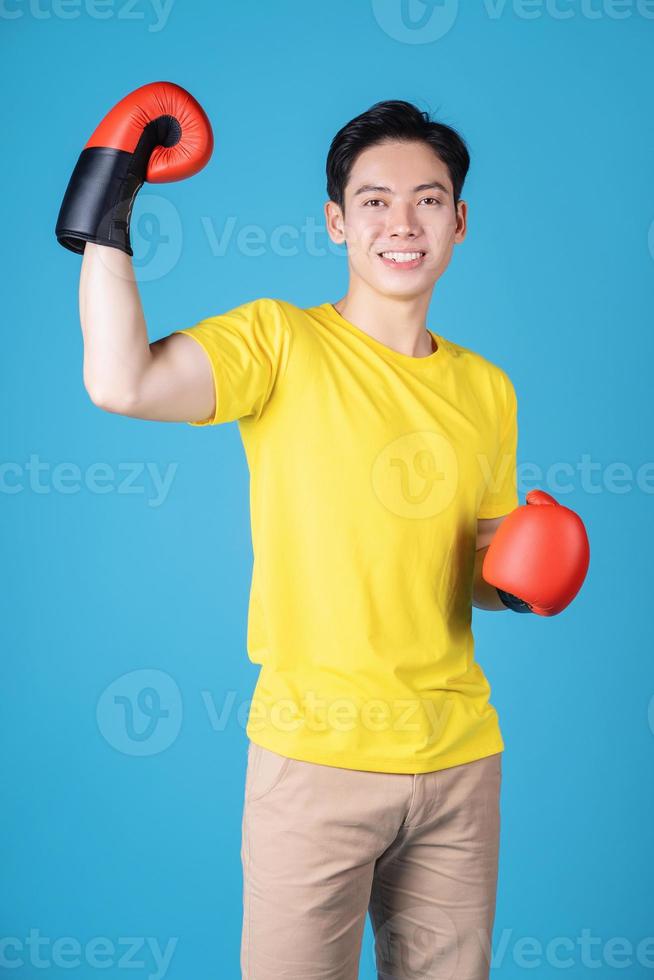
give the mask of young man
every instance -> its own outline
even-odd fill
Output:
[[[499,524],[516,506],[516,395],[507,374],[487,359],[426,327],[431,294],[466,232],[467,206],[460,197],[470,158],[462,137],[405,101],[378,103],[339,130],[328,152],[326,222],[331,240],[347,246],[349,281],[344,297],[305,309],[272,297],[251,301],[150,344],[130,261],[129,210],[108,225],[75,213],[73,179],[56,232],[63,243],[84,253],[80,292],[85,384],[95,405],[131,417],[205,425],[237,420],[250,468],[254,562],[248,621],[248,657],[261,666],[247,727],[249,746],[243,821],[244,916],[241,953],[242,977],[341,980],[356,978],[366,912],[372,916],[380,978],[436,977],[477,980],[488,977],[497,880],[502,739],[488,683],[474,655],[470,607],[502,611],[513,598],[482,578],[482,561]],[[131,146],[115,143],[117,166],[181,139],[169,129]],[[98,162],[85,150],[85,194]],[[144,175],[142,158],[129,190],[129,207]],[[208,148],[195,145],[197,170]]]

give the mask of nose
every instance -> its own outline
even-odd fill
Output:
[[[388,213],[387,231],[389,236],[409,237],[412,238],[419,234],[420,226],[414,206],[409,202],[396,202],[390,209]]]

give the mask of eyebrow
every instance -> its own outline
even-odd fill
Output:
[[[386,193],[392,193],[391,188],[384,186],[367,184],[360,186],[353,196],[355,197],[359,195],[371,192]],[[419,185],[413,188],[413,193],[417,193],[425,190],[434,189],[439,189],[448,194],[450,190],[439,181],[432,182]]]

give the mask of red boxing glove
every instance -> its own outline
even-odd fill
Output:
[[[104,118],[84,147],[68,184],[56,225],[56,236],[61,245],[81,254],[87,241],[117,248],[133,256],[129,234],[131,211],[136,194],[144,181],[159,183],[179,180],[193,175],[205,166],[213,151],[213,135],[209,121],[203,109],[189,93],[179,86],[169,82],[155,82],[140,87],[121,100]]]
[[[527,493],[526,504],[517,508],[502,521],[492,540],[484,559],[482,573],[484,580],[497,588],[501,599],[509,608],[522,612],[533,612],[542,616],[550,616],[561,612],[577,594],[586,576],[590,555],[589,542],[583,522],[575,512],[559,504],[552,496],[541,490],[534,490]]]

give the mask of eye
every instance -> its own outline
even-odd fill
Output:
[[[385,203],[379,199],[369,199],[363,203],[364,208],[372,205],[383,204]],[[443,202],[436,198],[432,197],[422,199],[422,201],[427,201],[432,203],[438,206],[442,206]]]

